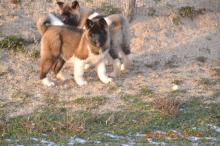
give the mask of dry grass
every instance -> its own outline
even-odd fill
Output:
[[[163,114],[168,115],[177,115],[179,113],[180,109],[180,105],[181,105],[179,101],[177,99],[173,98],[156,98],[153,102],[155,108],[162,112]]]

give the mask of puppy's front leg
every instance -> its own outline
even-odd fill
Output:
[[[102,62],[98,63],[97,67],[97,71],[99,79],[104,83],[108,83],[112,82],[112,78],[109,78],[106,74],[106,70],[105,61],[100,61]]]
[[[85,63],[84,60],[82,60],[76,57],[74,61],[74,78],[77,84],[80,86],[86,85],[88,83],[84,80],[83,76],[84,72],[84,67]]]

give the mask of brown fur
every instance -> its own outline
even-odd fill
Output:
[[[82,30],[74,29],[70,29],[66,27],[50,26],[43,34],[41,41],[41,50],[40,71],[41,73],[40,78],[42,79],[46,77],[47,71],[48,73],[51,68],[56,72],[54,73],[58,73],[62,66],[65,62],[61,64],[59,60],[62,62],[65,60],[68,60],[72,57],[76,50],[77,50],[78,53],[74,54],[79,58],[83,57],[78,54],[85,54],[82,56],[89,56],[88,55],[88,50],[87,52],[82,49],[78,51],[80,48],[79,43],[83,32]],[[44,29],[41,31],[40,32],[44,32]],[[60,65],[57,67],[56,69],[56,65]],[[51,67],[54,65],[54,68]]]
[[[90,41],[88,35],[93,28],[89,28],[84,31],[81,29],[76,28],[72,28],[65,26],[46,26],[47,19],[41,20],[43,19],[40,19],[37,24],[38,29],[42,36],[41,43],[41,49],[40,70],[40,79],[44,79],[49,71],[52,70],[57,74],[62,68],[62,66],[66,63],[64,62],[68,60],[73,56],[74,56],[82,60],[86,60],[89,56],[89,52],[88,47]],[[109,41],[107,40],[103,47],[104,48],[109,48]],[[99,24],[101,25],[97,27],[102,27],[101,19],[97,24],[101,23]],[[107,28],[105,28],[107,25],[105,21],[105,27],[101,29],[103,29],[108,30],[108,26]],[[108,35],[107,38],[109,38]]]
[[[67,3],[61,2],[57,2],[58,8],[59,6],[60,13],[61,15],[61,19],[65,24],[77,26],[80,28],[83,28],[85,25],[87,18],[94,12],[90,9],[88,9],[84,7],[80,7],[78,1],[74,1],[71,3],[65,2]],[[62,18],[63,17],[64,19],[65,17],[67,21],[65,22]],[[70,18],[70,14],[75,17],[71,18]]]

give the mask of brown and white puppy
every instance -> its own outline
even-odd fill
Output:
[[[94,13],[93,10],[84,7],[80,7],[78,1],[74,1],[71,3],[65,2],[59,2],[58,0],[57,4],[59,8],[60,12],[60,18],[63,23],[67,25],[74,26],[78,26],[76,27],[82,28],[84,27],[87,19],[90,15]]]
[[[110,43],[111,48],[109,54],[113,60],[113,71],[110,76],[115,76],[119,75],[121,69],[123,71],[128,69],[129,61],[130,63],[129,56],[131,52],[130,49],[130,35],[129,24],[126,18],[120,14],[114,14],[109,16],[105,17],[105,19],[109,26],[110,38]],[[85,25],[85,20],[88,19],[92,20],[96,18],[102,17],[101,15],[89,9],[80,6],[78,2],[77,1],[73,1],[70,5],[69,3],[57,2],[57,3],[60,9],[61,21],[62,19],[63,23],[71,25],[71,23],[65,23],[68,22],[74,22],[73,27],[74,26],[78,26],[76,27],[83,28]],[[120,58],[122,59],[122,63],[121,65]],[[64,20],[63,18],[65,18],[65,22]]]
[[[47,79],[47,74],[50,70],[54,71],[57,76],[65,63],[65,62],[69,60],[73,60],[74,66],[74,78],[77,84],[81,86],[87,84],[83,77],[85,64],[90,63],[95,64],[97,68],[98,78],[104,83],[108,83],[113,80],[106,75],[105,61],[107,53],[108,54],[110,42],[109,37],[109,29],[107,23],[104,18],[99,18],[92,20],[87,20],[85,25],[86,29],[85,30],[72,27],[64,26],[66,25],[59,26],[55,26],[49,25],[54,17],[51,13],[46,19],[40,19],[37,24],[38,30],[42,36],[41,41],[40,76],[40,80],[41,78],[43,84],[48,86],[52,86],[55,84]]]

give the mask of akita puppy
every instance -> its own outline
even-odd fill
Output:
[[[56,26],[49,25],[55,16],[50,13],[49,17],[42,19],[38,20],[37,26],[38,30],[42,36],[41,41],[41,49],[40,56],[41,54],[40,63],[40,78],[43,84],[49,86],[53,86],[54,84],[53,82],[49,81],[47,77],[47,73],[52,69],[58,77],[59,73],[65,62],[69,60],[73,60],[74,66],[74,78],[77,84],[81,86],[87,84],[83,77],[85,64],[90,63],[95,64],[97,68],[97,73],[100,80],[104,83],[108,83],[112,81],[112,78],[110,78],[106,75],[106,71],[105,62],[106,56],[110,50],[110,43],[109,34],[110,36],[109,29],[107,23],[103,17],[91,20],[88,19],[85,24],[86,28],[85,30],[77,28],[65,26],[66,25]]]
[[[109,26],[110,38],[110,46],[111,48],[109,54],[113,60],[113,71],[110,76],[115,76],[119,75],[120,71],[124,71],[128,69],[129,61],[130,63],[129,56],[131,52],[130,49],[130,35],[129,24],[126,18],[120,14],[114,14],[103,18],[105,18],[105,19]],[[63,23],[71,25],[72,24],[80,28],[84,28],[85,24],[87,18],[88,19],[92,20],[96,18],[103,17],[99,14],[89,9],[82,7],[81,8],[79,4],[77,1],[73,1],[72,4],[60,2],[57,2],[58,5],[60,10],[61,19]],[[121,58],[122,60],[122,65],[121,62]]]

